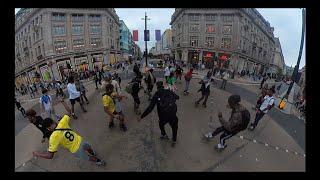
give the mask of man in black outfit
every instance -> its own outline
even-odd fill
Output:
[[[26,115],[28,119],[30,122],[31,123],[35,125],[42,133],[43,135],[43,139],[42,137],[41,143],[45,142],[46,137],[48,139],[49,139],[51,134],[53,133],[47,129],[47,128],[43,126],[43,121],[44,121],[41,116],[36,116],[36,114],[35,110],[31,109],[29,109],[28,111],[27,109]]]
[[[22,113],[23,117],[26,117],[25,109],[22,107],[20,102],[15,98],[15,103],[18,110]]]
[[[170,90],[166,89],[164,89],[163,82],[161,81],[156,82],[157,87],[157,91],[152,98],[150,105],[148,107],[142,115],[138,121],[139,121],[149,114],[154,108],[157,104],[157,108],[159,120],[159,126],[161,131],[161,135],[160,138],[163,139],[169,139],[166,133],[164,127],[168,122],[172,129],[172,148],[176,143],[177,137],[178,123],[178,119],[176,115],[177,111],[177,106],[175,102],[180,97]]]
[[[139,115],[140,115],[139,107],[140,103],[139,92],[142,87],[141,85],[142,75],[141,76],[137,76],[130,82],[133,83],[132,88],[132,92],[131,94],[134,100],[134,112]]]

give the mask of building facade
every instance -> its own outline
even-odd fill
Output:
[[[162,58],[165,59],[170,59],[168,58],[172,57],[172,33],[171,29],[166,29],[164,33],[162,34],[161,39],[161,47],[162,45],[161,50]]]
[[[132,34],[126,25],[123,20],[120,20],[120,48],[122,52],[123,56],[125,60],[129,60],[129,57],[132,57],[134,52],[134,43],[132,39]]]
[[[229,9],[225,8],[221,9],[209,8],[196,9],[176,8],[170,23],[172,30],[173,51],[175,59],[193,63],[200,61],[204,61],[211,65],[216,64],[227,67],[233,67],[238,73],[242,70],[248,70],[257,74],[266,72],[271,59],[273,59],[273,54],[275,46],[274,37],[273,33],[274,29],[261,15],[256,9],[248,8]]]
[[[275,76],[280,75],[280,77],[283,73],[285,65],[285,63],[282,51],[281,45],[279,39],[280,38],[275,38],[275,46],[274,57],[272,61],[271,60],[270,65],[269,72],[273,75]]]
[[[75,71],[81,72],[82,71],[93,70],[96,66],[101,68],[104,64],[108,64],[112,61],[116,61],[120,57],[119,32],[119,18],[113,8],[27,8],[21,8],[16,15],[15,30],[15,67],[16,85],[32,83],[37,80],[42,80],[46,81],[55,80],[60,80],[66,75],[68,67]]]

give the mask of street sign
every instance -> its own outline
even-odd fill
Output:
[[[149,30],[144,30],[144,41],[150,41],[150,37]]]
[[[160,41],[161,39],[161,31],[159,30],[155,30],[155,33],[156,41]]]

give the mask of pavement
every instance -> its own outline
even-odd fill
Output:
[[[98,167],[91,163],[77,159],[61,147],[52,160],[32,158],[32,151],[39,150],[46,150],[48,143],[41,144],[41,132],[16,113],[16,121],[26,122],[26,126],[16,131],[15,146],[15,171],[22,171],[136,171],[140,172],[153,171],[204,171],[208,172],[217,171],[305,171],[304,142],[305,135],[304,130],[305,126],[291,116],[285,115],[275,109],[270,111],[259,124],[255,131],[242,131],[239,135],[227,140],[228,147],[222,152],[216,152],[213,147],[218,143],[218,136],[209,142],[201,140],[202,132],[212,131],[208,124],[211,115],[213,119],[213,126],[218,127],[219,123],[216,117],[220,110],[227,119],[230,115],[230,110],[226,108],[227,97],[234,93],[239,93],[242,98],[242,104],[250,110],[252,119],[255,113],[251,108],[255,102],[256,94],[246,85],[228,83],[225,91],[218,88],[220,84],[215,85],[208,100],[207,109],[194,107],[194,101],[201,96],[197,91],[200,87],[196,78],[190,83],[190,94],[183,97],[184,82],[177,84],[180,98],[177,102],[179,119],[178,142],[173,149],[170,145],[170,141],[163,141],[159,140],[160,131],[158,127],[158,119],[156,109],[140,122],[137,121],[137,117],[133,112],[133,102],[132,97],[128,95],[128,99],[123,102],[123,109],[128,122],[128,131],[124,133],[120,131],[116,122],[116,128],[111,130],[107,127],[108,118],[102,107],[101,96],[95,89],[95,85],[91,82],[85,85],[88,90],[87,96],[90,102],[87,106],[88,113],[82,113],[80,107],[76,105],[75,110],[79,118],[70,122],[71,127],[90,143],[97,152],[107,163],[107,167]],[[146,96],[141,90],[141,109],[144,110],[149,104]],[[57,104],[55,108],[58,114],[65,114],[62,104]],[[301,131],[296,129],[296,133],[291,133],[292,129],[302,126]],[[171,130],[167,124],[166,130],[171,137]],[[123,80],[122,87],[129,81]],[[157,72],[157,77],[161,76],[161,72]],[[289,130],[286,126],[293,127]]]

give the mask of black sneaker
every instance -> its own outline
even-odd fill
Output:
[[[109,128],[111,128],[115,126],[113,121],[111,122],[109,122]]]
[[[160,139],[165,140],[169,140],[169,137],[166,135],[162,135],[161,134]]]
[[[120,125],[120,129],[125,132],[127,131],[127,129],[126,125],[122,124],[124,125]]]
[[[89,101],[87,101],[86,104],[89,104]]]
[[[77,119],[78,117],[74,114],[76,113],[72,113],[72,115],[73,119]]]
[[[106,165],[105,161],[98,159],[100,160],[95,163],[97,166],[105,166]]]
[[[199,103],[197,102],[195,102],[195,107],[198,107]]]
[[[171,146],[171,147],[175,147],[176,143],[176,141],[172,141]]]
[[[202,104],[202,107],[205,108],[207,107],[206,104]]]
[[[88,111],[85,109],[82,111],[86,113]]]

